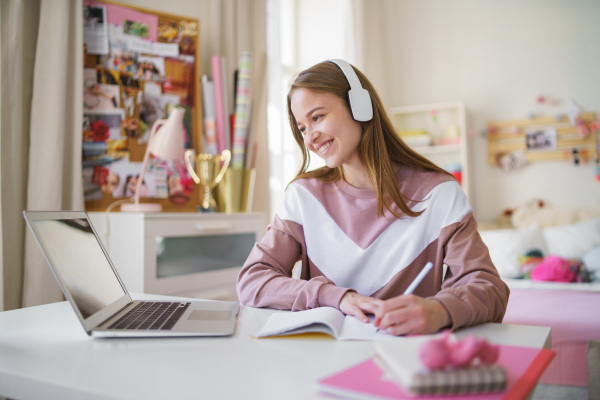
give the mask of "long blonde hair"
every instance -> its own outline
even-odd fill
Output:
[[[403,165],[418,169],[448,173],[406,145],[396,132],[375,89],[363,73],[352,66],[360,80],[361,84],[370,94],[373,106],[373,118],[369,121],[361,123],[363,129],[358,150],[358,155],[370,181],[376,192],[378,216],[384,216],[384,208],[397,218],[407,215],[413,217],[422,213],[412,211],[406,203],[407,198],[401,192],[398,186],[393,164]],[[326,61],[315,65],[299,73],[292,84],[287,96],[288,119],[295,139],[302,152],[302,163],[294,180],[302,178],[315,178],[325,182],[336,182],[344,178],[343,167],[331,168],[326,166],[309,171],[310,155],[291,109],[291,97],[294,91],[300,88],[323,93],[330,93],[342,99],[348,107],[347,94],[350,87],[343,73],[338,66]],[[394,203],[399,210],[393,208]]]

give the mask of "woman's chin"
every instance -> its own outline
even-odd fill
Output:
[[[326,166],[332,169],[336,168],[340,166],[339,162],[336,160],[332,158],[322,158]]]

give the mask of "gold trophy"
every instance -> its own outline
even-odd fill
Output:
[[[216,203],[211,191],[222,179],[229,165],[231,158],[231,152],[228,150],[223,150],[222,155],[205,154],[203,153],[196,156],[193,150],[187,150],[185,153],[185,160],[188,171],[196,184],[201,184],[203,191],[201,195],[201,204],[198,210],[207,212],[216,210]],[[195,169],[193,161],[195,159]]]

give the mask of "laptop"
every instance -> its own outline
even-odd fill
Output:
[[[132,299],[85,212],[79,211],[23,211],[24,217],[67,300],[69,301],[88,335],[96,337],[162,337],[185,336],[228,336],[234,333],[239,307],[237,302],[202,300],[185,301],[151,300],[136,301]]]

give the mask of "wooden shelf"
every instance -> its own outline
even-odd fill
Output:
[[[488,150],[488,161],[490,165],[498,165],[498,158],[506,154],[517,152],[522,152],[528,162],[549,161],[557,160],[572,159],[572,153],[575,149],[582,154],[586,155],[589,159],[595,159],[597,155],[597,133],[591,133],[586,138],[579,135],[576,126],[572,125],[569,119],[564,116],[560,118],[544,117],[503,121],[490,121],[487,126]],[[530,130],[553,128],[556,133],[556,146],[548,149],[528,149],[526,132]],[[596,118],[594,113],[588,112],[580,115],[587,121]]]
[[[454,144],[450,145],[442,145],[420,146],[415,146],[411,148],[424,155],[433,154],[442,154],[457,153],[462,151],[462,146],[459,144]]]
[[[390,117],[398,134],[408,131],[422,131],[431,136],[432,145],[417,145],[411,146],[414,150],[423,155],[442,168],[453,167],[460,164],[461,170],[461,185],[467,196],[471,199],[470,186],[469,158],[467,152],[466,115],[464,103],[457,101],[395,107],[389,110]],[[449,137],[453,137],[457,143],[447,144],[439,144]],[[451,132],[454,136],[449,135]]]

